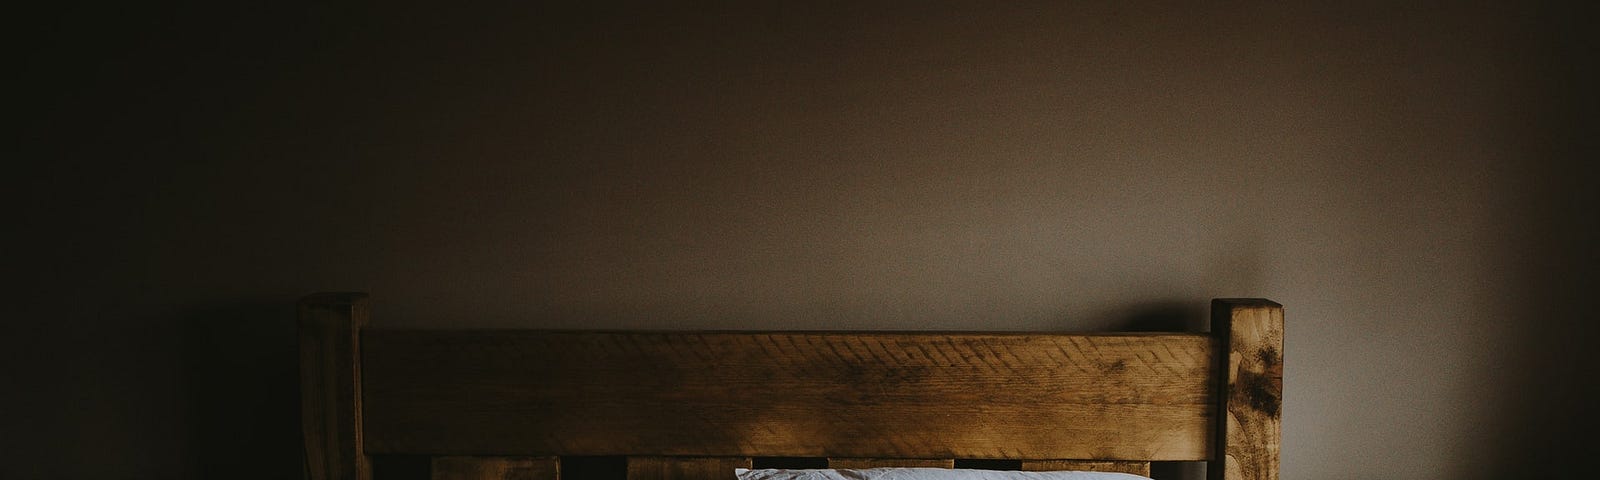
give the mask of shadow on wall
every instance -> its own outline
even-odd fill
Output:
[[[1205,332],[1208,328],[1209,312],[1203,304],[1179,301],[1158,301],[1138,304],[1117,311],[1113,314],[1112,331],[1141,332]]]
[[[1529,136],[1536,139],[1522,155],[1533,164],[1533,175],[1521,185],[1524,200],[1511,216],[1513,236],[1506,240],[1505,263],[1513,266],[1511,295],[1517,308],[1507,313],[1520,336],[1503,364],[1510,382],[1502,386],[1509,400],[1502,415],[1480,422],[1496,424],[1494,442],[1483,447],[1495,459],[1494,478],[1597,478],[1593,460],[1600,457],[1600,443],[1594,436],[1600,429],[1600,416],[1593,412],[1600,390],[1600,356],[1592,354],[1600,333],[1596,320],[1595,295],[1600,278],[1600,171],[1595,161],[1600,95],[1593,87],[1600,78],[1593,51],[1600,47],[1600,36],[1591,25],[1600,11],[1593,3],[1548,2],[1542,5],[1543,44],[1536,54],[1538,85]]]
[[[298,352],[293,306],[262,303],[203,310],[186,316],[181,323],[183,329],[182,360],[190,407],[188,419],[191,455],[200,478],[269,479],[301,478],[302,472],[298,383]]]

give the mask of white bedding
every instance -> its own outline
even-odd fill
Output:
[[[735,472],[739,480],[1151,480],[1147,477],[1123,473],[1070,471],[1013,471],[930,468],[823,469],[748,469],[738,468]]]

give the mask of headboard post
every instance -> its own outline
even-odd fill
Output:
[[[1218,401],[1216,456],[1208,469],[1209,480],[1278,480],[1281,424],[1284,323],[1282,306],[1266,299],[1217,299],[1212,301],[1211,328],[1218,346],[1217,363]]]
[[[298,323],[300,354],[301,414],[306,479],[314,480],[371,480],[371,466],[362,444],[362,406],[360,352],[361,329],[367,324],[369,311],[366,293],[320,293],[303,298],[298,309]]]

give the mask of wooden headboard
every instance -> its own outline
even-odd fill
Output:
[[[625,458],[627,480],[731,479],[733,467],[759,465],[762,458],[814,458],[834,467],[953,466],[960,462],[1007,460],[1027,470],[1085,469],[1149,473],[1150,461],[1209,461],[1211,479],[1276,480],[1278,472],[1283,330],[1282,306],[1262,299],[1214,299],[1210,334],[1168,333],[718,332],[475,330],[405,330],[368,328],[368,296],[354,292],[307,296],[300,306],[302,414],[308,478],[319,480],[371,479],[373,455],[405,455],[429,457],[432,479],[560,478],[564,463],[601,456]]]

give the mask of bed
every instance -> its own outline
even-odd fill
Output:
[[[1283,307],[1264,299],[1214,299],[1209,333],[884,332],[431,330],[369,328],[369,298],[362,293],[325,293],[307,296],[299,306],[301,408],[307,478],[315,480],[368,480],[384,459],[403,458],[417,477],[447,480],[611,478],[615,480],[732,480],[734,468],[797,467],[834,468],[909,467],[1111,471],[1149,475],[1151,462],[1206,461],[1211,480],[1275,480],[1278,475],[1283,349]]]

